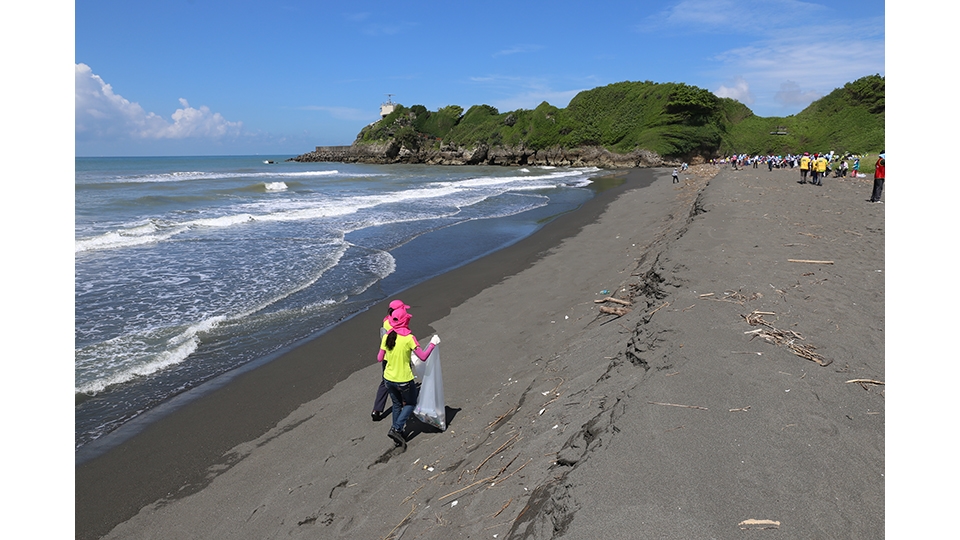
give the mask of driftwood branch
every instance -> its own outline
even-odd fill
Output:
[[[802,335],[794,331],[778,329],[762,318],[765,313],[756,311],[747,315],[741,315],[747,323],[753,326],[762,326],[763,328],[745,332],[745,334],[753,334],[754,338],[759,337],[772,344],[786,346],[796,355],[815,362],[821,366],[831,365],[832,361],[815,352],[816,346],[797,342],[804,339]]]
[[[504,443],[496,450],[490,455],[481,462],[477,467],[474,472],[474,478],[486,462],[505,449],[518,439],[520,437],[520,433],[518,432]]]
[[[666,302],[648,314],[650,316],[651,316],[661,309],[669,305],[670,303],[671,302]]]
[[[620,299],[610,296],[603,298],[599,299],[595,299],[594,302],[597,303],[611,302],[626,306],[630,306],[633,304],[628,301]]]
[[[822,260],[817,260],[795,259],[788,259],[788,262],[800,263],[823,264],[830,264],[830,265],[834,264],[834,261]]]
[[[499,511],[488,517],[491,519],[496,517],[500,515],[512,502],[513,498],[510,498],[502,507]]]
[[[753,529],[779,529],[780,523],[779,521],[767,520],[748,519],[740,522],[738,525],[742,530]]]
[[[848,383],[857,383],[865,390],[869,390],[868,385],[885,385],[884,381],[880,381],[869,379],[853,379],[845,382]]]
[[[653,404],[660,405],[677,407],[704,410],[710,410],[700,406],[688,405],[668,403],[656,402],[648,401],[649,404]]]
[[[623,308],[613,308],[605,306],[601,306],[598,310],[602,313],[613,314],[613,315],[622,316],[630,312],[630,310]]]
[[[509,415],[516,412],[518,408],[517,405],[510,410],[494,419],[491,423],[486,426],[486,429],[490,429],[501,421]]]
[[[382,539],[386,540],[392,537],[395,531],[401,527],[410,517],[414,513],[416,509],[416,503],[413,503],[412,506],[411,511]]]

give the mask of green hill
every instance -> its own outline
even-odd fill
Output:
[[[444,148],[522,148],[536,151],[554,148],[601,147],[618,155],[640,150],[652,151],[667,159],[710,158],[734,153],[763,154],[810,151],[877,152],[884,147],[884,77],[871,75],[847,84],[813,103],[800,113],[786,117],[759,117],[743,104],[728,98],[719,98],[707,90],[681,83],[621,82],[581,92],[563,110],[544,101],[536,109],[501,112],[489,105],[474,105],[465,112],[455,104],[432,112],[419,104],[409,108],[399,104],[389,116],[361,130],[354,146],[396,144],[411,152],[440,151]]]

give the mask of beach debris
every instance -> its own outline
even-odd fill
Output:
[[[502,507],[501,509],[494,514],[490,516],[490,518],[494,518],[500,515],[512,502],[513,498],[511,497]],[[493,536],[496,537],[496,535]]]
[[[630,312],[630,309],[626,308],[633,305],[628,301],[619,299],[611,296],[606,296],[606,297],[594,300],[595,303],[602,303],[611,302],[625,307],[616,307],[600,306],[598,310],[602,313],[611,314],[620,317]]]
[[[829,260],[818,260],[796,259],[787,259],[788,262],[801,263],[822,264],[826,264],[833,265],[835,261]]]
[[[417,507],[415,501],[412,505],[411,511],[385,536],[384,535],[383,540],[394,538],[398,538],[402,536],[402,532],[398,535],[394,537],[394,533],[398,531],[402,526],[404,526],[415,511]]]
[[[762,293],[757,292],[749,297],[747,297],[737,291],[727,290],[729,291],[724,291],[724,298],[710,298],[711,300],[735,303],[742,306],[745,302],[755,300],[763,297]]]
[[[670,303],[671,302],[666,302],[648,314],[648,317],[651,316],[661,309],[669,305]]]
[[[474,471],[474,479],[481,468],[493,457],[511,445],[521,437],[519,432],[509,439],[496,450],[489,456],[480,463]]]
[[[745,406],[747,407],[729,409],[728,412],[744,412],[748,411],[751,407],[752,406]]]
[[[780,523],[779,521],[764,519],[748,519],[740,522],[738,525],[741,530],[756,529],[779,529]]]
[[[750,326],[763,326],[763,328],[744,332],[746,334],[753,334],[753,338],[758,337],[770,343],[777,345],[784,345],[796,355],[815,362],[822,367],[830,365],[832,361],[815,352],[816,346],[797,343],[805,338],[796,331],[778,329],[762,318],[765,313],[756,311],[746,315],[740,314]]]
[[[676,404],[670,403],[656,402],[648,401],[647,403],[651,404],[676,407],[696,409],[703,410],[710,410],[705,407],[690,405]]]
[[[517,453],[517,456],[510,460],[510,462],[502,468],[495,474],[474,482],[469,485],[443,496],[438,499],[438,501],[454,496],[478,485],[491,482],[490,487],[495,486],[497,482],[501,483],[511,477],[522,469],[534,459],[532,458],[508,475],[497,480],[502,473],[521,455]]]
[[[611,296],[593,300],[596,303],[613,302],[625,306],[631,306],[632,302],[624,300],[619,299]]]
[[[885,385],[885,382],[871,379],[853,379],[844,382],[847,383],[858,383],[864,390],[869,390],[868,385]]]
[[[490,429],[496,425],[508,416],[513,414],[519,410],[519,406],[515,406],[510,410],[494,419],[491,423],[486,426],[486,429]]]

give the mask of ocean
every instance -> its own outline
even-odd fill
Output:
[[[223,375],[254,366],[364,310],[385,302],[412,286],[527,237],[553,218],[576,208],[594,195],[593,179],[602,173],[597,168],[503,167],[457,167],[287,162],[287,156],[219,156],[215,157],[149,157],[75,158],[75,448],[79,451],[187,391],[200,392]]]

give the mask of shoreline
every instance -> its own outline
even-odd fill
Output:
[[[588,222],[543,250],[516,251],[531,263],[447,305],[444,288],[401,294],[414,316],[411,329],[424,340],[433,330],[440,334],[448,428],[444,433],[413,426],[406,453],[398,451],[385,435],[388,424],[370,422],[368,414],[378,375],[375,365],[365,367],[263,431],[221,454],[200,479],[147,502],[120,525],[98,524],[108,538],[151,537],[204,538],[474,538],[634,537],[638,531],[656,538],[734,537],[751,528],[775,529],[787,537],[883,538],[885,521],[884,206],[865,203],[868,181],[832,180],[819,187],[797,184],[797,170],[724,169],[713,178],[684,176],[680,184],[671,184],[669,170],[648,171],[654,181],[644,189],[624,189]],[[356,337],[368,341],[381,316],[375,312]],[[600,309],[625,306],[617,315]]]
[[[232,447],[262,435],[299,406],[327,392],[354,373],[369,366],[369,351],[355,344],[365,342],[382,320],[382,313],[370,308],[257,366],[226,375],[227,384],[209,381],[220,387],[197,396],[177,396],[158,419],[145,418],[118,429],[135,431],[118,442],[106,440],[86,451],[95,455],[87,458],[82,447],[78,453],[75,486],[77,538],[95,538],[107,532],[110,527],[134,515],[142,507],[187,485],[200,489],[206,482],[206,469]],[[652,182],[652,170],[642,170],[650,178],[627,180],[621,184],[598,192],[578,209],[557,217],[527,238],[403,291],[400,296],[415,309],[412,328],[422,334],[424,325],[448,315],[450,309],[489,286],[535,263],[545,252],[596,219],[610,202],[625,190],[639,188]],[[338,358],[336,372],[319,375],[311,366],[320,355]],[[598,175],[618,178],[638,174],[630,169]],[[376,389],[371,387],[370,402]]]

